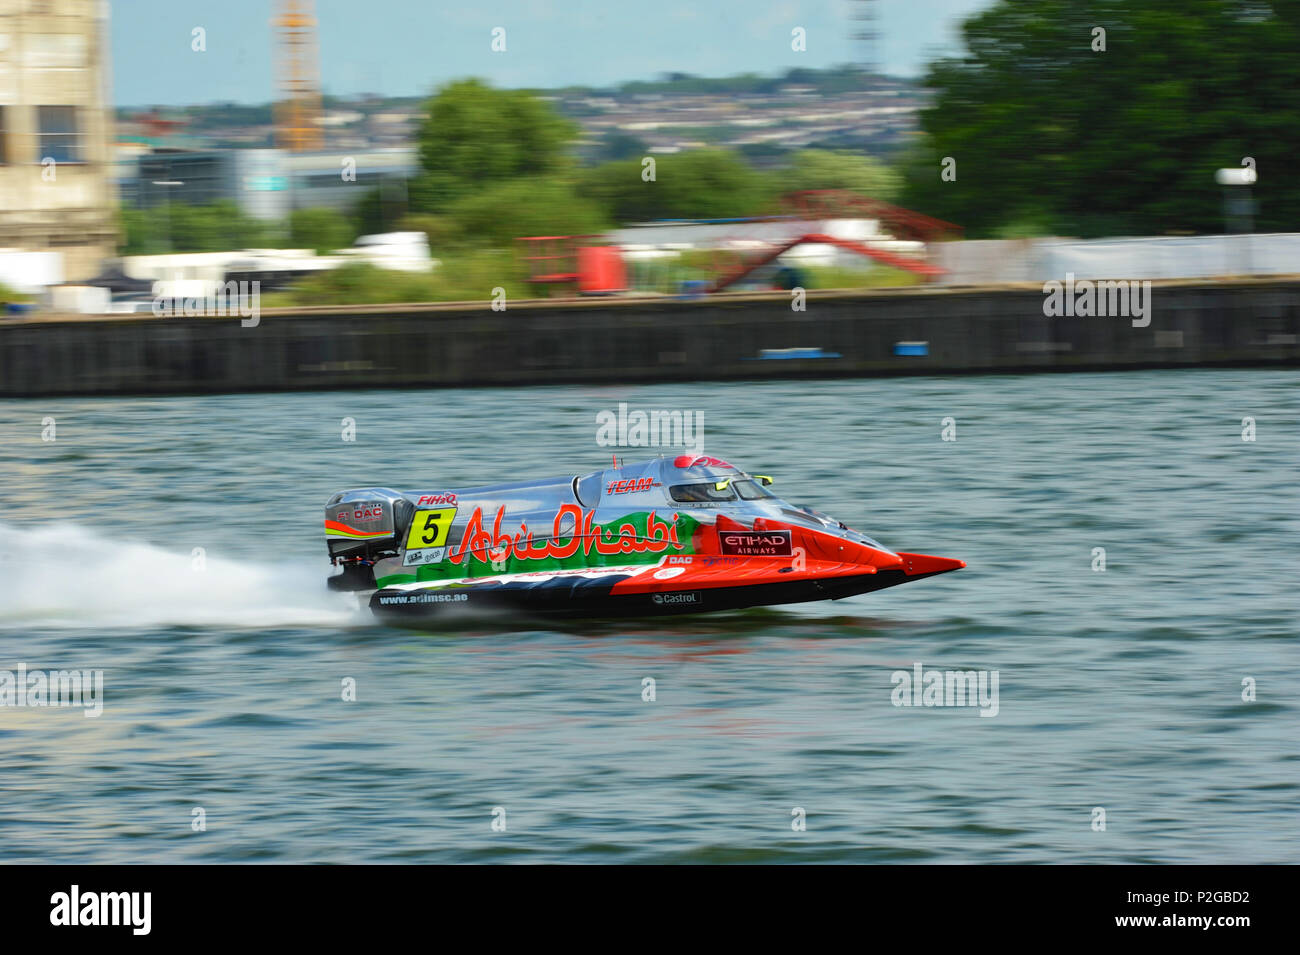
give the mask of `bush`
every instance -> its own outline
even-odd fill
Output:
[[[331,208],[310,208],[294,210],[291,214],[289,222],[290,240],[295,248],[310,248],[322,254],[351,245],[357,234],[354,225],[346,216]]]
[[[431,250],[437,255],[439,251],[456,247],[463,241],[464,233],[459,223],[449,217],[430,214],[409,214],[401,218],[395,226],[398,231],[424,232]]]
[[[577,235],[599,233],[609,225],[597,203],[580,198],[567,183],[551,179],[525,179],[490,186],[448,208],[448,217],[456,222],[467,242],[506,248],[518,237],[542,235]]]
[[[876,200],[891,201],[901,192],[903,178],[891,168],[868,156],[847,151],[808,149],[796,153],[781,174],[785,189],[789,191],[808,190],[848,190]]]
[[[292,289],[263,296],[266,307],[288,307],[300,305],[349,305],[411,303],[449,301],[490,301],[497,286],[505,289],[507,300],[517,300],[534,296],[526,280],[526,270],[511,250],[488,250],[442,256],[440,264],[432,273],[414,273],[381,269],[367,263],[352,263],[311,277]]]
[[[881,265],[862,267],[799,265],[799,270],[803,273],[809,289],[842,289],[900,287],[921,284],[921,276],[904,270]]]
[[[655,181],[643,180],[643,160],[636,159],[603,164],[584,171],[577,192],[600,204],[618,223],[676,218],[722,218],[755,216],[771,209],[781,188],[777,180],[754,169],[736,153],[725,150],[695,150],[655,157]]]
[[[32,301],[32,297],[28,295],[15,291],[3,283],[0,283],[0,305],[11,303],[26,303]]]
[[[367,263],[357,262],[316,274],[289,291],[267,295],[269,308],[284,305],[353,305],[427,301],[430,275],[381,269]]]
[[[243,213],[235,202],[222,200],[208,205],[166,204],[150,208],[123,207],[120,211],[120,225],[124,243],[120,253],[126,255],[226,251],[250,248],[282,246],[287,238],[282,224],[256,219]]]

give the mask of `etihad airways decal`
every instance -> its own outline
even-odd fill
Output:
[[[792,556],[792,535],[790,530],[780,530],[762,531],[718,531],[721,554],[733,556]]]
[[[678,539],[675,524],[659,520],[654,511],[649,512],[646,522],[646,535],[641,537],[632,523],[625,522],[616,529],[594,523],[594,511],[583,512],[579,505],[565,504],[559,508],[549,533],[541,540],[535,540],[526,523],[520,523],[518,532],[513,535],[501,532],[505,506],[498,507],[490,532],[484,529],[482,508],[475,508],[459,545],[451,549],[447,556],[449,562],[460,565],[468,554],[495,563],[513,558],[521,560],[549,558],[566,559],[581,551],[585,556],[594,552],[606,556],[635,553],[659,553],[669,549],[680,551],[685,549]]]

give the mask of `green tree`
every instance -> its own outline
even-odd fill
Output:
[[[463,243],[464,237],[461,225],[449,216],[426,214],[412,214],[402,217],[396,224],[396,231],[416,231],[424,233],[431,249],[436,256],[440,250],[458,247]]]
[[[281,224],[257,219],[243,213],[235,202],[224,200],[205,205],[171,203],[146,209],[126,207],[119,211],[120,229],[123,240],[122,254],[149,254],[226,251],[258,247],[273,247],[283,245],[286,237]]]
[[[642,177],[645,167],[640,159],[601,164],[583,173],[578,192],[602,204],[616,221],[625,222],[672,218],[723,218],[759,215],[771,209],[779,190],[778,184],[769,177],[754,169],[736,153],[724,150],[694,150],[655,157],[655,176],[652,182]]]
[[[855,192],[870,198],[891,201],[899,194],[902,184],[902,177],[891,168],[868,156],[851,152],[815,149],[807,149],[794,154],[782,176],[783,185],[790,191],[805,190],[846,190]]]
[[[616,131],[608,135],[604,140],[598,153],[600,161],[613,161],[634,158],[638,159],[648,154],[648,145],[640,138],[628,133]]]
[[[600,233],[609,225],[602,207],[589,199],[580,198],[568,183],[558,179],[526,178],[491,185],[451,205],[447,210],[447,218],[455,222],[460,234],[479,244],[503,246],[522,236],[549,235],[574,235]]]
[[[356,236],[355,224],[340,212],[329,208],[296,209],[291,213],[289,223],[290,241],[294,247],[312,249],[322,254],[350,245]]]
[[[138,255],[159,253],[163,251],[163,240],[160,229],[155,228],[155,218],[142,209],[131,206],[121,206],[118,212],[120,244],[120,255]]]
[[[411,184],[411,212],[442,212],[455,202],[488,185],[513,179],[555,175],[570,166],[569,146],[579,133],[577,125],[557,114],[548,103],[522,90],[496,90],[475,79],[449,84],[429,101],[417,138],[421,171]]]
[[[374,187],[365,191],[353,206],[353,230],[355,235],[365,235],[394,231],[396,222],[409,213],[408,204],[399,191],[393,188]]]
[[[1031,228],[1084,236],[1222,230],[1221,192],[1212,179],[1217,167],[1240,167],[1245,156],[1257,160],[1257,228],[1293,230],[1300,211],[1300,180],[1288,175],[1300,120],[1300,4],[1290,0],[1269,3],[1246,0],[1037,0],[1033,3],[1002,0],[964,23],[965,55],[933,63],[927,81],[935,97],[920,119],[925,136],[908,161],[904,204],[965,226],[972,237]],[[955,181],[941,178],[944,160],[956,173]],[[1098,27],[1104,29],[1105,50],[1100,50]]]

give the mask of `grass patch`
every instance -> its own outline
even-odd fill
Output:
[[[922,284],[922,276],[912,272],[881,265],[876,265],[866,269],[837,266],[800,266],[800,270],[806,275],[810,288],[818,289],[880,288],[904,287]]]
[[[535,297],[539,294],[526,281],[526,270],[511,250],[486,250],[447,254],[439,259],[441,264],[429,274],[388,270],[364,263],[354,263],[308,278],[295,288],[266,294],[262,299],[266,307],[379,304],[454,301],[490,301],[495,288],[503,288],[508,301]]]
[[[0,304],[13,303],[30,303],[34,301],[33,297],[29,295],[15,291],[3,283],[0,283]]]

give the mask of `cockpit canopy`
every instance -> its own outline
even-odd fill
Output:
[[[760,482],[746,476],[738,478],[726,478],[716,481],[669,485],[669,496],[674,502],[689,503],[704,503],[743,500],[755,500],[774,497]]]
[[[575,479],[575,493],[582,506],[591,507],[617,500],[648,500],[687,504],[715,504],[775,498],[764,486],[772,481],[764,476],[752,476],[719,459],[701,455],[684,454],[671,459],[661,458],[594,472]]]

